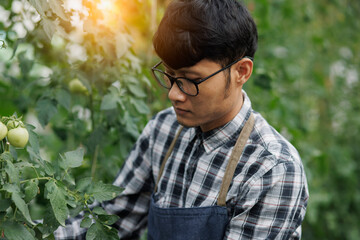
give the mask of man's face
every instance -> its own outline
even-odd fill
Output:
[[[222,72],[214,76],[202,83],[198,85],[199,93],[197,96],[189,96],[182,92],[175,83],[169,91],[168,96],[171,101],[176,113],[179,123],[188,127],[193,127],[200,126],[203,132],[205,132],[221,126],[232,120],[240,110],[243,102],[241,89],[243,85],[234,79],[238,76],[235,65],[230,68],[231,74],[230,73],[231,79],[229,86],[227,88],[227,79],[225,78],[229,75]],[[167,68],[166,72],[175,77],[185,77],[189,79],[198,80],[204,78],[222,68],[220,64],[214,62],[206,59],[204,59],[193,66],[174,70]]]

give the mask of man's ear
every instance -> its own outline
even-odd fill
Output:
[[[245,84],[250,77],[252,73],[253,69],[253,62],[251,59],[247,58],[244,58],[238,62],[234,65],[235,74],[236,78],[236,82],[242,85]]]

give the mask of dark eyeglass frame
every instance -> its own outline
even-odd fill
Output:
[[[162,60],[151,68],[153,77],[158,81],[160,85],[169,90],[171,89],[174,83],[175,82],[181,91],[187,95],[192,96],[196,96],[199,94],[199,90],[198,85],[219,73],[227,69],[236,63],[245,58],[247,58],[253,61],[252,57],[245,56],[245,57],[240,58],[217,71],[206,77],[198,81],[197,81],[183,77],[174,77],[157,68],[162,62]],[[182,79],[190,82],[194,84],[196,88],[196,94],[190,94],[185,91],[181,85],[181,81],[178,79]],[[169,78],[171,85],[170,87],[164,85],[158,78],[155,73],[155,71],[159,72],[165,75]]]

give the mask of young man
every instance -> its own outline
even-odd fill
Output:
[[[121,170],[114,184],[123,187],[124,191],[114,200],[103,205],[107,211],[120,216],[120,220],[116,223],[121,239],[138,239],[144,229],[148,226],[148,239],[160,240],[182,239],[186,240],[213,239],[299,239],[308,199],[308,190],[303,165],[295,148],[273,128],[264,119],[260,114],[252,110],[250,100],[242,88],[252,74],[254,56],[257,46],[257,32],[255,23],[245,7],[235,0],[178,0],[170,3],[155,35],[153,41],[156,52],[162,60],[152,68],[154,76],[162,86],[168,89],[168,96],[173,106],[157,114],[146,126]],[[59,239],[66,236],[70,238],[85,233],[85,229],[68,227],[68,232],[60,228],[56,234]]]

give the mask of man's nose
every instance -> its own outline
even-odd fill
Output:
[[[179,101],[183,102],[185,101],[187,96],[186,95],[184,92],[182,92],[176,83],[175,81],[174,83],[170,89],[169,88],[168,97],[171,101]]]

